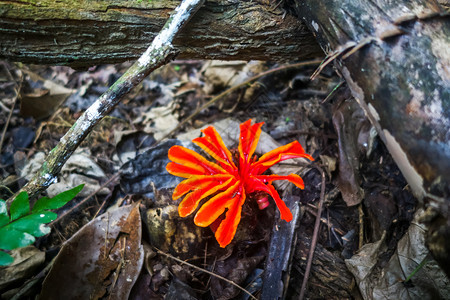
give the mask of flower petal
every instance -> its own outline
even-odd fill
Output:
[[[239,151],[241,159],[243,159],[247,164],[250,160],[255,151],[256,147],[258,143],[261,132],[261,128],[264,122],[258,123],[251,125],[251,119],[239,125],[240,126]]]
[[[215,220],[224,212],[226,208],[231,206],[238,196],[237,191],[241,183],[242,182],[238,181],[224,192],[218,194],[202,205],[196,214],[194,218],[194,223],[198,226],[204,227],[208,226]]]
[[[275,175],[256,175],[255,177],[264,182],[264,183],[268,182],[269,183],[276,180],[287,180],[291,182],[299,188],[304,190],[304,184],[303,180],[299,175],[295,174],[290,174],[286,176],[282,175],[278,175],[274,174]]]
[[[241,218],[242,206],[244,204],[246,197],[245,193],[240,192],[234,199],[236,199],[228,209],[225,215],[225,219],[221,222],[215,233],[215,237],[219,244],[222,248],[226,247],[233,239],[236,233],[237,227],[239,223]]]
[[[172,197],[174,201],[181,197],[185,194],[191,191],[203,190],[204,189],[211,184],[216,185],[222,185],[224,182],[229,180],[233,176],[226,174],[219,174],[215,175],[205,175],[193,176],[183,181],[177,185],[174,191]]]
[[[293,142],[288,144],[277,148],[261,156],[257,162],[252,165],[252,174],[261,174],[267,170],[267,169],[281,161],[293,158],[297,158],[302,157],[306,158],[312,161],[314,161],[311,155],[305,153],[304,149],[298,141]]]
[[[198,175],[204,175],[204,171],[200,170],[196,165],[195,168],[191,166],[186,166],[179,164],[171,162],[169,162],[166,166],[166,170],[171,174],[175,176],[187,178]]]
[[[210,126],[202,130],[205,136],[194,139],[193,142],[203,149],[207,153],[213,157],[214,159],[232,167],[232,168],[237,169],[233,161],[231,153],[225,145],[222,139],[214,127]]]
[[[224,169],[215,163],[211,162],[201,155],[194,151],[185,147],[176,145],[170,148],[168,154],[169,159],[178,164],[183,166],[192,171],[196,174],[210,175],[223,173],[227,173]],[[171,173],[171,168],[176,169],[183,169],[179,167],[167,164],[169,165],[165,168]]]
[[[203,188],[194,190],[194,191],[186,195],[186,196],[180,203],[178,208],[179,214],[182,217],[188,216],[196,210],[200,201],[209,196],[215,193],[220,190],[224,190],[234,183],[233,180],[236,180],[232,177],[222,184],[218,184],[217,182],[210,182],[206,184]]]
[[[267,186],[269,190],[269,194],[271,195],[275,202],[280,212],[280,218],[288,222],[290,222],[293,218],[291,211],[289,209],[279,195],[275,188],[270,184],[267,185]]]

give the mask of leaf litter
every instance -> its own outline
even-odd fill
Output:
[[[125,98],[111,114],[100,123],[77,150],[85,155],[60,174],[59,183],[73,185],[84,182],[90,192],[57,212],[64,217],[53,224],[52,232],[35,243],[39,260],[26,268],[29,272],[13,281],[0,281],[0,293],[4,299],[13,298],[15,293],[29,297],[66,291],[68,297],[87,292],[94,298],[141,299],[249,299],[249,295],[233,284],[238,285],[257,297],[264,298],[269,283],[276,278],[282,280],[282,287],[272,289],[271,293],[291,300],[298,297],[309,253],[321,188],[320,172],[303,162],[287,161],[271,172],[278,174],[298,173],[304,180],[306,189],[300,190],[290,185],[277,186],[280,196],[298,205],[297,222],[278,224],[273,203],[263,211],[248,205],[232,245],[224,249],[218,246],[210,229],[195,226],[192,218],[180,218],[177,213],[178,202],[171,200],[171,194],[179,179],[166,173],[167,150],[177,144],[199,151],[190,141],[200,136],[200,129],[214,124],[229,148],[237,146],[238,124],[250,118],[265,123],[257,152],[263,153],[297,139],[327,173],[324,204],[306,295],[310,298],[338,299],[360,297],[367,299],[392,296],[435,295],[428,289],[434,280],[443,298],[448,296],[443,284],[447,281],[423,247],[419,255],[413,248],[422,244],[416,221],[412,222],[417,204],[404,179],[380,141],[343,86],[331,97],[326,96],[341,81],[328,66],[314,81],[307,80],[316,66],[284,70],[261,78],[232,92],[202,110],[195,117],[179,126],[169,140],[154,144],[162,137],[216,95],[254,75],[275,67],[269,63],[175,61],[152,74]],[[52,149],[76,119],[130,64],[98,66],[85,71],[76,71],[65,67],[19,66],[3,61],[0,71],[0,124],[3,129],[12,111],[1,149],[1,198],[6,198],[21,187],[45,153]],[[44,103],[47,116],[23,117],[14,99],[22,81],[33,83],[24,75],[31,72],[66,89],[68,100]],[[428,263],[409,280],[415,287],[402,283],[426,256]],[[371,276],[393,274],[371,281],[354,270],[369,267]],[[367,262],[358,259],[370,245],[375,245]],[[277,243],[283,243],[286,249],[276,255]],[[101,186],[120,173],[120,180]],[[274,255],[280,256],[281,262],[271,264]],[[13,265],[9,269],[12,275],[18,269]],[[87,263],[67,267],[85,259]],[[79,279],[58,281],[69,276]],[[418,241],[409,244],[405,239]]]

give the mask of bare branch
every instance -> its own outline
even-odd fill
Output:
[[[51,150],[41,168],[29,182],[18,192],[25,191],[32,197],[44,190],[49,186],[56,181],[57,175],[67,160],[88,134],[93,128],[97,124],[121,101],[122,97],[138,84],[154,70],[165,64],[176,56],[178,52],[172,45],[174,38],[204,2],[204,0],[184,0],[175,10],[162,29],[142,56],[102,95],[86,110],[69,130],[61,139],[55,148]],[[9,206],[14,197],[12,197],[7,202]]]

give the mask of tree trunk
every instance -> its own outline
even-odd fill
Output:
[[[425,201],[429,210],[430,229],[428,233],[428,241],[430,250],[446,272],[450,275],[450,173],[450,25],[448,13],[435,1],[416,0],[412,1],[293,0],[290,4],[315,34],[323,49],[337,59],[336,64],[350,88],[354,96],[363,108],[380,135],[416,195]]]
[[[179,1],[157,0],[130,1],[126,0],[104,1],[63,1],[43,0],[38,2],[32,1],[0,1],[0,58],[28,63],[62,65],[69,65],[73,67],[84,67],[98,64],[115,63],[138,58],[157,34]],[[211,0],[206,3],[186,28],[174,41],[174,46],[181,51],[179,58],[199,59],[256,60],[289,61],[309,58],[324,55],[314,37],[302,22],[292,16],[284,15],[281,9],[272,9],[269,4],[256,1]]]

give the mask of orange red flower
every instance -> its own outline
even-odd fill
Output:
[[[225,247],[232,241],[241,218],[242,207],[248,195],[258,191],[266,193],[272,197],[280,212],[281,220],[292,221],[292,214],[271,183],[276,180],[288,180],[300,188],[304,189],[304,182],[298,174],[280,175],[263,175],[270,167],[284,160],[301,157],[314,160],[311,156],[305,153],[298,140],[273,150],[258,158],[254,154],[261,132],[262,122],[251,125],[251,119],[240,125],[240,133],[238,151],[238,159],[233,160],[233,156],[214,127],[210,126],[202,130],[205,135],[192,141],[213,158],[215,163],[194,151],[182,146],[172,146],[167,155],[171,161],[166,167],[169,173],[176,176],[187,178],[176,187],[173,193],[173,201],[185,196],[179,205],[179,216],[184,217],[190,215],[196,210],[202,200],[211,196],[198,210],[194,218],[194,223],[198,226],[205,227],[210,225],[225,212],[225,217],[220,223],[215,233],[216,239],[221,247]],[[267,206],[267,198],[263,197],[258,204],[261,209]]]

